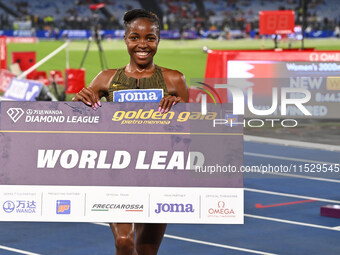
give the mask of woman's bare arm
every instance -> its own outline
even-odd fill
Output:
[[[159,110],[163,113],[165,113],[169,111],[173,105],[175,105],[179,102],[187,102],[189,101],[189,97],[187,84],[184,75],[180,72],[176,70],[166,69],[168,68],[162,68],[164,80],[166,84],[169,95],[161,100],[159,106]]]
[[[99,73],[93,80],[88,87],[83,89],[75,95],[75,97],[71,100],[74,101],[81,101],[85,104],[90,105],[93,109],[97,109],[99,105],[101,107],[100,98],[104,97],[108,98],[108,91],[110,84],[111,81],[113,77],[116,73],[117,69],[108,69]]]

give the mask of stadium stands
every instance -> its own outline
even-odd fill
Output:
[[[123,25],[123,17],[126,11],[137,8],[143,8],[137,0],[125,0],[123,1],[117,1],[107,4],[107,7],[109,10],[113,15],[119,22],[122,27]]]
[[[196,20],[198,16],[198,12],[196,4],[191,1],[169,1],[163,0],[159,2],[164,15],[163,18],[163,22],[165,25],[165,29],[182,29],[180,28],[190,29],[194,27]]]
[[[205,29],[206,30],[215,30],[234,29],[245,30],[248,25],[254,28],[258,28],[258,14],[260,10],[267,10],[290,9],[294,10],[296,14],[296,23],[301,24],[302,20],[299,14],[302,11],[299,5],[301,1],[294,0],[197,0],[161,0],[156,2],[159,6],[163,14],[163,19],[164,29],[193,30]],[[90,27],[92,14],[88,6],[96,2],[102,2],[106,3],[106,10],[113,16],[109,17],[99,14],[99,21],[102,29],[118,29],[122,28],[122,17],[126,11],[135,8],[143,8],[142,1],[134,0],[104,0],[100,1],[86,0],[71,1],[67,0],[54,1],[50,0],[43,1],[37,0],[13,0],[5,3],[9,8],[19,14],[20,20],[31,20],[33,27],[37,30],[46,29],[57,27],[60,29],[85,29]],[[310,30],[333,30],[340,22],[340,16],[336,8],[332,8],[332,6],[337,6],[337,0],[310,0],[308,6],[308,24]],[[0,24],[3,29],[13,28],[9,25],[15,20],[0,8]]]

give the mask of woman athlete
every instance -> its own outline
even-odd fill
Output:
[[[127,12],[124,16],[125,32],[124,38],[130,58],[130,63],[123,68],[104,70],[93,80],[89,87],[82,90],[73,98],[73,101],[81,101],[90,106],[95,110],[101,106],[100,98],[106,97],[107,101],[112,101],[114,91],[129,89],[145,89],[154,88],[163,89],[164,93],[164,97],[160,100],[158,111],[165,113],[169,111],[171,107],[179,102],[188,102],[188,91],[185,78],[179,71],[169,69],[155,65],[153,61],[160,39],[160,26],[158,17],[154,14],[145,10],[138,9]],[[166,224],[119,223],[111,223],[110,226],[115,237],[116,255],[156,255],[160,245],[166,228]]]

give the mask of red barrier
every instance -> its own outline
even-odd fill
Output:
[[[12,52],[12,63],[18,63],[22,72],[28,69],[36,63],[36,52]]]
[[[0,72],[0,90],[1,92],[5,92],[7,89],[11,81],[11,80],[16,76],[7,70],[3,69]]]
[[[33,80],[37,80],[46,85],[49,85],[49,80],[48,80],[46,71],[39,71],[35,70],[33,71],[27,75],[27,79]]]
[[[85,88],[85,69],[74,69],[70,68],[65,70],[65,74],[67,87],[66,92],[68,94],[73,94],[78,93],[81,89]]]
[[[1,69],[7,69],[7,49],[6,36],[0,36],[0,65]]]
[[[61,70],[51,70],[50,73],[50,81],[54,81],[52,80],[55,79],[55,82],[60,85],[64,85],[65,83],[63,76],[63,74]]]

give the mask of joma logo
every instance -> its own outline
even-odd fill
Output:
[[[163,96],[163,90],[161,89],[147,89],[143,90],[137,89],[135,90],[129,90],[115,91],[114,94],[114,102],[159,102]]]
[[[162,212],[173,212],[186,213],[190,213],[194,212],[193,205],[191,204],[179,204],[175,203],[171,204],[165,203],[157,203],[157,209],[154,211],[158,214]]]

